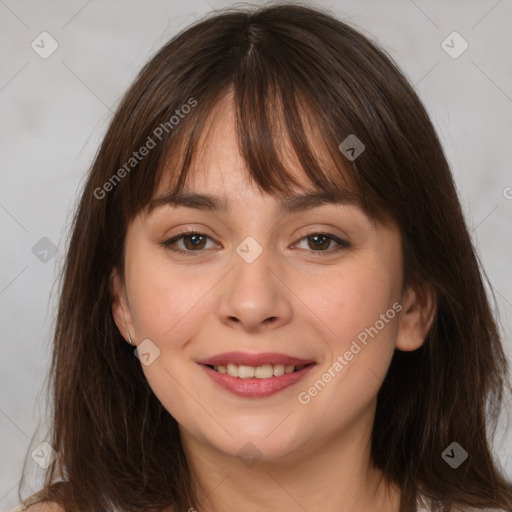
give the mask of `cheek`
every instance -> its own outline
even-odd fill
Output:
[[[401,278],[399,265],[384,264],[382,259],[367,259],[363,265],[361,259],[345,267],[342,274],[329,282],[330,292],[325,294],[330,300],[324,299],[324,311],[323,320],[329,328],[327,343],[329,354],[322,364],[322,371],[330,389],[320,400],[333,401],[348,409],[362,408],[372,400],[377,393],[387,372],[394,350],[398,325]],[[323,389],[323,383],[319,382],[316,388]]]
[[[153,339],[159,344],[165,344],[170,339],[183,339],[187,337],[182,330],[191,325],[190,318],[200,316],[202,309],[201,298],[204,294],[206,283],[200,277],[191,275],[187,277],[180,273],[160,259],[144,254],[140,254],[133,258],[133,263],[127,270],[128,291],[130,298],[130,309],[135,330],[139,338],[143,337]],[[182,336],[176,336],[180,331]]]
[[[340,350],[349,342],[354,339],[362,332],[378,323],[377,328],[389,337],[391,333],[389,328],[396,316],[394,309],[386,315],[386,313],[398,299],[400,286],[399,276],[389,269],[384,269],[379,265],[367,265],[348,269],[336,279],[331,279],[328,293],[324,293],[324,317],[331,331],[333,342]],[[381,314],[386,316],[383,326],[381,319]]]

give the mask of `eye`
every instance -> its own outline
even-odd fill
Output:
[[[187,231],[162,242],[161,245],[170,250],[177,253],[195,256],[195,253],[203,252],[202,249],[204,249],[206,240],[211,238],[205,234],[195,231]],[[179,241],[183,241],[183,244],[186,250],[180,249],[176,245]]]
[[[313,250],[309,252],[323,253],[327,252],[330,253],[339,251],[346,248],[350,247],[349,243],[332,234],[328,233],[320,233],[309,233],[304,237],[299,240],[299,242],[306,241],[308,247]],[[332,250],[327,250],[331,245],[333,241],[338,245]]]
[[[194,256],[202,251],[205,247],[207,240],[212,240],[211,237],[196,231],[187,231],[160,243],[162,246],[176,253]],[[332,234],[326,233],[310,233],[300,239],[299,242],[305,241],[312,252],[321,253],[333,253],[351,246],[349,243]],[[185,250],[177,247],[177,243],[182,241],[185,248]],[[332,242],[338,245],[334,249],[328,250]]]

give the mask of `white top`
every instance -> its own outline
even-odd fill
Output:
[[[484,509],[476,508],[463,508],[465,509],[456,508],[457,512],[507,512],[502,509],[492,509],[488,508]],[[424,497],[422,501],[421,495],[417,501],[417,503],[418,507],[417,512],[431,512],[431,510],[422,503],[427,501]]]

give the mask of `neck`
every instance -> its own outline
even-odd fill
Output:
[[[342,433],[335,433],[329,438],[310,445],[302,451],[277,460],[260,460],[253,465],[247,466],[237,457],[220,452],[210,445],[200,444],[182,431],[182,439],[197,490],[196,512],[216,512],[231,510],[281,512],[303,510],[321,510],[325,512],[351,512],[355,510],[362,512],[396,512],[399,507],[399,491],[395,486],[387,484],[381,471],[370,464],[371,421],[355,423]],[[363,428],[364,423],[370,428]]]

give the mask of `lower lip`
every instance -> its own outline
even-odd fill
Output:
[[[313,368],[314,364],[309,364],[301,370],[280,376],[265,379],[251,378],[244,379],[220,373],[205,365],[201,365],[209,377],[216,383],[225,389],[236,395],[244,397],[264,397],[272,395],[296,383],[300,380]]]

